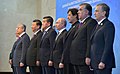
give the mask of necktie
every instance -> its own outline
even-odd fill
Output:
[[[45,36],[46,32],[47,31],[44,31],[42,36],[42,40],[44,36]]]
[[[80,23],[78,27],[79,28],[84,24],[81,22]]]
[[[57,40],[57,39],[60,34],[60,32],[58,32],[58,33],[55,40]]]
[[[100,27],[100,24],[97,24],[96,29],[97,31]]]
[[[93,33],[94,34],[97,32],[100,27],[100,25],[98,23]]]
[[[16,41],[20,40],[20,37],[17,37]]]
[[[16,37],[16,41],[17,40],[21,37]]]

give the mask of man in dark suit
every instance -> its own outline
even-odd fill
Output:
[[[61,58],[63,50],[63,48],[65,37],[67,33],[67,30],[65,28],[67,23],[65,19],[63,18],[59,18],[56,22],[55,26],[59,32],[58,33],[55,39],[55,41],[51,55],[49,62],[49,66],[53,66],[54,65],[55,70],[55,74],[63,74],[63,68],[59,68],[59,65]]]
[[[42,71],[41,66],[37,66],[36,63],[37,57],[36,59],[37,55],[37,48],[38,40],[37,42],[38,38],[41,38],[42,36],[42,31],[40,30],[42,25],[42,22],[40,20],[36,19],[34,20],[33,20],[31,28],[32,28],[32,30],[34,33],[33,37],[31,39],[30,44],[27,51],[26,58],[26,64],[29,66],[30,74],[42,74]],[[40,41],[40,40],[39,39],[39,41]]]
[[[55,39],[57,33],[56,32],[52,27],[53,23],[53,18],[50,16],[45,16],[44,18],[43,16],[42,26],[43,32],[44,30],[40,44],[39,53],[40,62],[39,60],[38,60],[40,63],[42,67],[42,70],[43,74],[54,74],[54,68],[50,66],[48,66],[48,62],[50,57],[51,51],[53,50],[53,46]]]
[[[29,36],[25,33],[26,29],[26,26],[25,25],[20,23],[20,25],[19,23],[16,29],[16,30],[19,35],[19,41],[15,44],[17,44],[15,49],[13,53],[13,65],[16,73],[14,74],[26,74],[26,54],[29,44],[30,40]]]
[[[14,50],[15,50],[17,43],[19,40],[19,35],[16,31],[15,36],[16,34],[16,40],[13,45],[12,49],[9,55],[9,64],[10,64],[13,71],[13,74],[15,74],[15,71],[13,65],[13,58],[12,58]]]
[[[81,22],[79,29],[77,30],[75,34],[71,45],[70,52],[70,61],[74,68],[74,72],[76,72],[73,74],[90,74],[90,71],[89,66],[87,66],[91,64],[86,65],[88,64],[86,62],[88,61],[86,60],[89,56],[89,54],[88,54],[90,51],[89,52],[90,48],[90,39],[91,33],[93,29],[97,23],[96,20],[95,21],[92,17],[91,19],[92,12],[92,8],[90,4],[86,3],[82,3],[81,5],[80,3],[80,7],[78,12],[78,16]]]
[[[94,74],[112,74],[112,68],[115,68],[115,59],[113,50],[113,46],[115,31],[114,24],[110,21],[108,19],[110,9],[109,6],[104,3],[100,3],[102,4],[98,4],[95,9],[95,14],[94,12],[97,22],[98,20],[98,26],[97,26],[95,31],[93,33],[91,37],[91,64],[94,70]]]
[[[70,63],[70,57],[69,56],[71,43],[73,39],[73,37],[78,28],[80,23],[79,23],[78,19],[79,21],[78,17],[78,13],[77,15],[78,9],[74,8],[71,9],[69,9],[67,13],[68,13],[68,19],[69,23],[73,24],[72,25],[68,32],[66,36],[65,41],[63,48],[63,52],[60,64],[59,65],[60,68],[63,68],[64,66],[64,74],[74,74],[73,71],[72,65]]]

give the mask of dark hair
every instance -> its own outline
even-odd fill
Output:
[[[67,24],[67,21],[65,20],[63,20],[64,24],[65,28]]]
[[[26,25],[24,24],[23,24],[22,25],[25,33],[26,29]]]
[[[96,6],[102,6],[102,11],[106,11],[106,14],[105,15],[107,19],[109,16],[110,7],[106,4],[105,3],[101,3]]]
[[[77,15],[76,19],[77,17],[77,20],[79,20],[78,15],[77,11],[78,13],[78,9],[76,8],[73,8],[69,9],[67,13],[71,12],[73,16],[76,15]]]
[[[36,19],[32,21],[37,23],[36,24],[37,26],[41,26],[38,28],[41,28],[42,24],[42,23],[39,19]]]
[[[88,13],[91,17],[92,15],[92,6],[90,4],[86,3],[82,3],[81,5],[80,3],[80,6],[85,5],[85,9],[86,9],[90,12]]]
[[[52,17],[50,16],[46,16],[44,17],[43,18],[43,19],[47,19],[47,22],[50,22],[50,26],[54,25],[53,24],[53,20],[54,21]]]

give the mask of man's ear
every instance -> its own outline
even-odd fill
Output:
[[[106,11],[103,11],[102,17],[103,16],[107,15],[106,14]]]
[[[50,26],[50,24],[52,23],[48,22],[48,26]]]

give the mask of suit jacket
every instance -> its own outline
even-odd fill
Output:
[[[91,33],[93,29],[97,23],[95,20],[90,17],[88,17],[83,23],[81,27],[77,30],[74,36],[74,38],[71,45],[70,52],[70,60],[73,65],[86,65],[85,62],[85,58],[90,56],[89,55],[90,50],[89,52],[90,48],[90,39]]]
[[[14,43],[11,51],[9,55],[9,59],[13,59],[13,54],[16,47],[17,43],[19,40],[18,38]]]
[[[114,68],[115,66],[115,60],[113,50],[113,46],[115,31],[114,24],[110,21],[107,19],[106,19],[102,21],[100,27],[99,25],[98,29],[95,30],[91,37],[91,63],[92,67],[98,69],[98,64],[101,62],[105,63],[105,67],[108,68]]]
[[[73,37],[79,26],[80,22],[78,21],[76,22],[75,22],[69,30],[66,36],[63,48],[64,51],[63,52],[61,60],[62,64],[63,62],[66,63],[70,63],[70,57],[69,56],[71,43],[73,39]]]
[[[55,68],[59,68],[59,65],[58,64],[60,63],[63,50],[63,48],[65,37],[67,33],[67,32],[66,28],[65,31],[64,29],[58,37],[57,40],[56,39],[53,47],[53,49],[50,60],[52,60],[54,62],[54,66]]]
[[[16,47],[13,54],[13,66],[19,66],[20,61],[21,62],[25,64],[26,64],[26,53],[30,42],[30,38],[29,37],[26,33],[21,36],[23,37],[20,37],[20,39],[17,43]]]
[[[26,62],[28,66],[36,66],[37,54],[37,47],[38,41],[40,42],[40,39],[39,41],[38,38],[42,39],[41,38],[42,36],[42,32],[40,31],[31,39],[30,44],[28,48],[26,58]]]
[[[41,66],[47,66],[48,65],[48,61],[50,58],[51,51],[53,50],[53,45],[55,40],[56,34],[57,34],[55,30],[51,28],[49,28],[47,32],[45,34],[41,41],[39,51],[39,55]]]
[[[17,39],[14,43],[11,51],[9,55],[9,61],[11,59],[13,63],[13,55],[13,54],[17,44],[17,42],[21,39]],[[12,63],[11,67],[12,69],[13,65]]]

